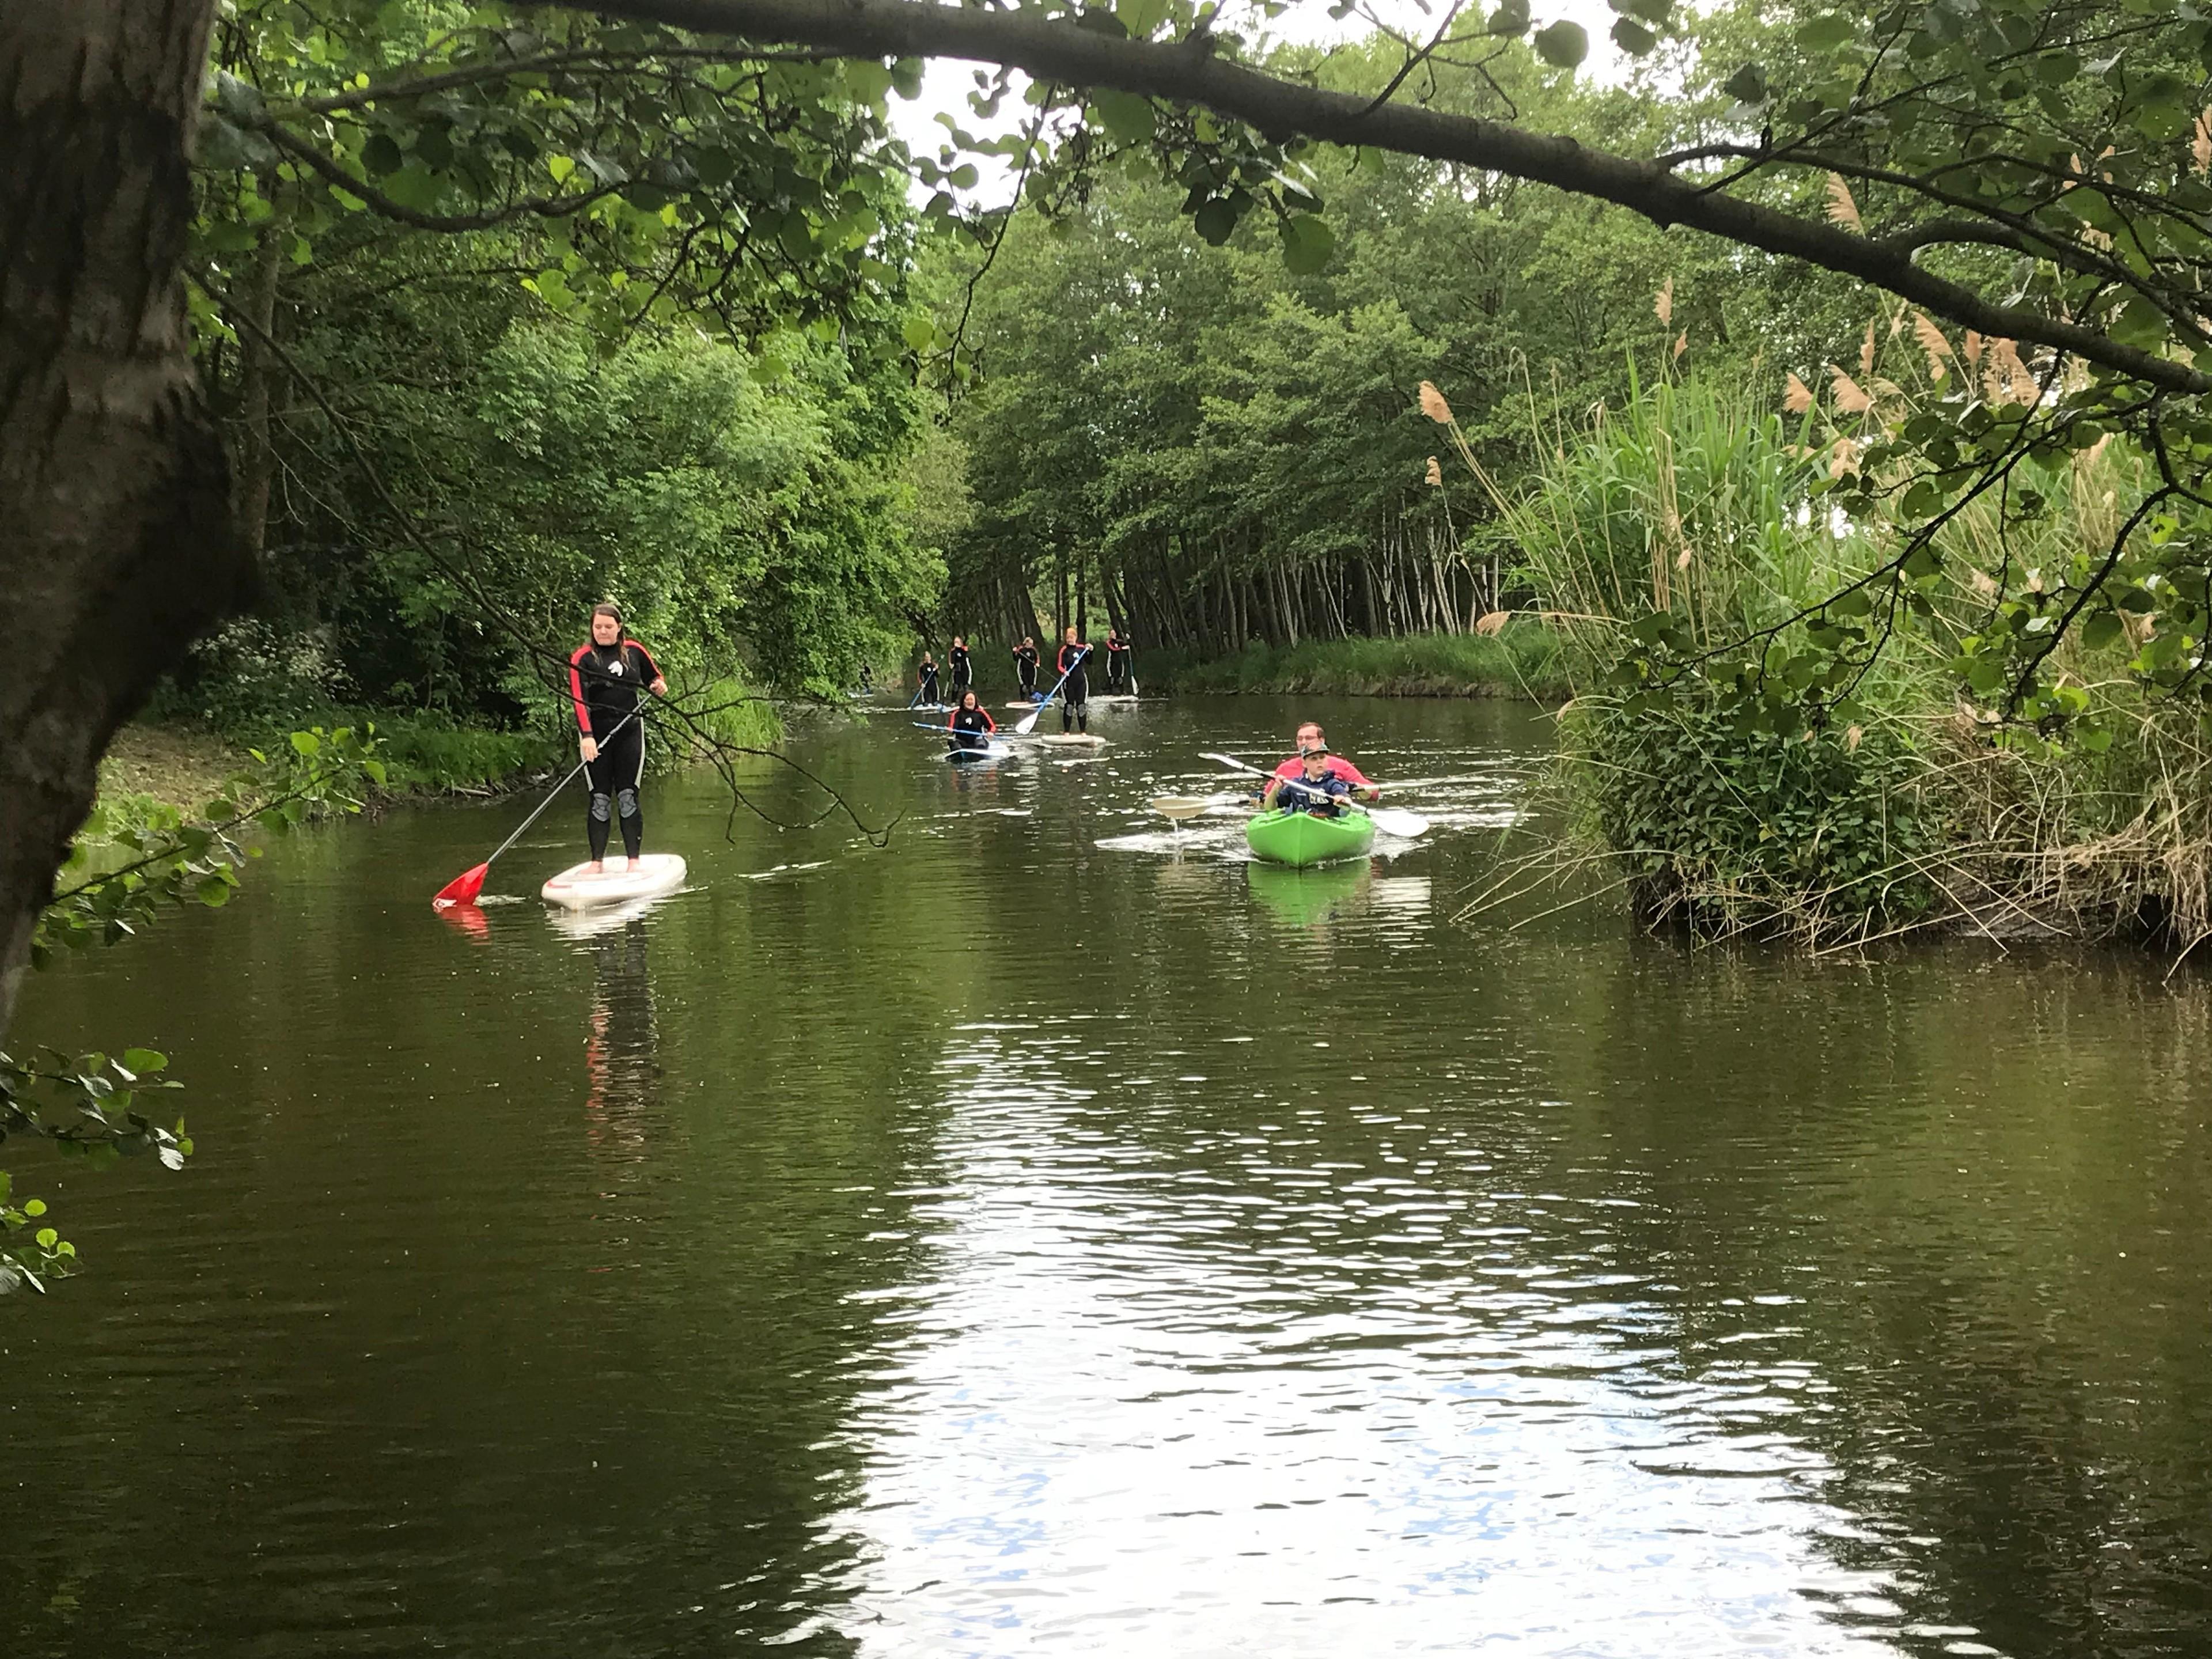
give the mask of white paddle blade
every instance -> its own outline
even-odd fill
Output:
[[[1164,796],[1152,798],[1150,804],[1157,811],[1173,820],[1186,821],[1205,814],[1213,804],[1209,798]]]
[[[1426,833],[1432,825],[1428,818],[1417,813],[1377,807],[1369,807],[1368,814],[1376,828],[1391,836],[1403,839],[1414,839]]]

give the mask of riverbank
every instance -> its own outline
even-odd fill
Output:
[[[386,769],[385,798],[488,793],[522,786],[565,761],[573,765],[572,732],[542,729],[504,732],[411,712],[332,708],[229,730],[190,717],[136,721],[118,732],[101,764],[100,800],[104,806],[131,800],[192,811],[220,795],[234,775],[252,767],[252,749],[270,750],[298,728],[374,726]],[[772,702],[733,682],[722,682],[705,695],[697,720],[702,727],[721,742],[741,747],[769,747],[784,737],[784,725]]]
[[[1537,701],[1562,700],[1571,694],[1557,639],[1547,629],[1518,617],[1498,635],[1432,635],[1308,641],[1285,648],[1256,642],[1235,656],[1198,659],[1166,649],[1139,653],[1138,682],[1149,692],[1320,695],[1402,697],[1515,697]]]

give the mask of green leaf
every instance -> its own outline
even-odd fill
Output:
[[[159,1072],[166,1069],[168,1064],[168,1057],[161,1052],[141,1048],[126,1048],[121,1064],[134,1073],[143,1074]]]
[[[934,342],[938,327],[933,320],[927,316],[916,315],[908,318],[902,325],[902,335],[909,348],[918,353],[929,349]]]
[[[1657,37],[1650,28],[1631,19],[1624,17],[1616,19],[1610,32],[1612,39],[1621,50],[1635,56],[1642,56],[1652,51],[1657,43]]]
[[[1849,14],[1838,12],[1816,16],[1798,29],[1796,38],[1801,46],[1811,52],[1827,52],[1853,39],[1858,31],[1858,21]]]
[[[1762,65],[1754,63],[1743,65],[1723,85],[1723,89],[1743,105],[1758,106],[1767,101],[1769,88],[1765,72]]]
[[[1284,221],[1281,227],[1285,264],[1295,275],[1311,275],[1327,265],[1336,240],[1328,223],[1312,215],[1295,215]]]
[[[1156,134],[1157,113],[1150,100],[1140,95],[1117,91],[1103,90],[1091,94],[1091,103],[1109,135],[1118,143],[1134,146],[1149,143]]]
[[[1224,243],[1234,230],[1239,216],[1237,210],[1226,198],[1214,197],[1209,198],[1199,207],[1194,216],[1194,225],[1200,237],[1209,244],[1217,246]]]
[[[1492,15],[1487,26],[1489,33],[1494,35],[1516,38],[1526,33],[1530,26],[1531,15],[1528,0],[1501,0],[1501,3]]]
[[[1531,41],[1539,56],[1555,67],[1571,70],[1579,65],[1587,56],[1589,45],[1587,32],[1581,25],[1569,20],[1560,20],[1537,32]]]

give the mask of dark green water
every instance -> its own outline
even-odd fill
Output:
[[[1491,704],[1322,703],[1333,737],[1376,774],[1467,773],[1429,840],[1390,859],[1301,878],[1235,862],[1233,825],[1174,842],[1143,809],[1213,746],[1271,751],[1311,704],[1242,698],[1101,715],[1107,758],[956,774],[896,716],[803,729],[796,748],[873,816],[906,815],[884,853],[839,824],[782,834],[739,817],[705,777],[653,793],[653,841],[693,859],[694,888],[596,935],[562,928],[532,900],[489,908],[481,939],[438,921],[427,896],[501,836],[517,807],[407,811],[276,848],[239,902],[33,982],[17,1036],[168,1050],[200,1149],[190,1170],[80,1176],[11,1149],[21,1188],[53,1197],[91,1270],[46,1300],[0,1303],[9,1569],[0,1575],[0,1650],[12,1655],[1210,1655],[2202,1654],[2212,1650],[2212,1300],[2205,991],[2129,957],[1930,951],[1869,966],[1685,951],[1590,909],[1522,929],[1451,921],[1545,734],[1528,711]],[[515,893],[568,860],[578,825],[549,818],[500,872]],[[757,798],[794,815],[805,797],[787,774],[760,774]]]

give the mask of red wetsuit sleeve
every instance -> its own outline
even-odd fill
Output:
[[[635,650],[642,659],[647,670],[645,683],[648,687],[653,679],[663,678],[662,673],[649,651],[640,642],[634,640],[625,640],[625,645],[630,648]]]
[[[574,710],[580,730],[586,736],[591,735],[592,730],[580,676],[580,665],[591,648],[587,643],[572,654],[570,680]]]
[[[983,710],[979,708],[979,712],[982,714],[985,723],[985,729],[994,734],[997,729],[995,721],[988,714],[987,710]]]
[[[948,714],[946,726],[947,731],[953,731],[957,729],[957,723],[960,710],[957,708]]]

